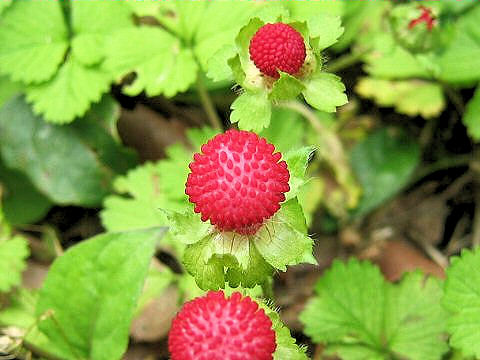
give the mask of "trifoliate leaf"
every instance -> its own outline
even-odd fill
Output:
[[[368,136],[364,141],[360,142],[352,149],[350,158],[351,166],[363,189],[363,195],[358,206],[354,211],[354,215],[361,216],[372,210],[398,192],[408,181],[410,177],[420,160],[420,150],[418,144],[411,139],[402,134],[389,133],[385,128]]]
[[[271,92],[269,94],[269,99],[273,101],[277,101],[295,99],[305,88],[301,81],[287,73],[281,72],[279,79],[274,82]]]
[[[472,99],[468,103],[465,109],[465,112],[463,116],[462,120],[467,129],[469,135],[476,141],[480,141],[480,87],[478,87]]]
[[[473,251],[467,250],[463,250],[461,256],[452,258],[450,267],[447,270],[447,276],[444,289],[444,296],[442,300],[442,305],[450,314],[448,321],[448,328],[450,335],[450,345],[455,348],[461,350],[464,356],[472,356],[476,358],[480,358],[480,272],[478,271],[480,264],[480,252],[478,248]]]
[[[13,80],[27,83],[45,81],[52,77],[63,60],[68,47],[68,34],[60,2],[40,1],[36,2],[15,1],[5,11],[0,20],[0,72],[11,76]]]
[[[173,97],[176,93],[186,91],[196,79],[198,66],[190,49],[182,47],[180,40],[161,28],[145,27],[117,31],[106,43],[108,56],[103,67],[119,78],[135,70],[137,76],[133,83],[124,88],[124,92],[129,95],[136,95],[144,90],[148,96],[163,94],[168,97]]]
[[[26,91],[28,101],[33,103],[33,108],[37,114],[43,114],[46,121],[62,124],[73,121],[75,117],[84,115],[89,108],[92,102],[98,102],[101,98],[102,94],[108,91],[111,79],[110,75],[104,72],[97,66],[88,67],[84,66],[74,57],[70,57],[62,66],[54,78],[47,82],[36,85],[29,86]]]
[[[26,176],[20,172],[6,168],[0,161],[0,183],[2,188],[1,205],[5,218],[9,224],[13,225],[34,223],[44,217],[52,205],[51,201],[37,190]]]
[[[22,84],[15,82],[11,81],[8,77],[4,76],[0,76],[0,107],[7,101],[16,94],[18,94],[23,88]]]
[[[0,252],[1,256],[0,267],[0,293],[9,291],[14,286],[21,284],[21,272],[25,269],[26,265],[25,261],[29,254],[28,241],[23,237],[19,236],[15,236],[11,239],[5,238],[0,238]]]
[[[306,183],[305,174],[308,163],[313,155],[315,149],[312,147],[304,147],[296,150],[292,150],[285,154],[284,159],[287,163],[290,176],[289,184],[290,186],[290,191],[286,194],[288,199],[295,197],[299,191],[302,185]]]
[[[231,105],[232,112],[230,116],[230,121],[234,123],[238,122],[239,129],[258,132],[269,125],[271,114],[271,102],[268,100],[266,92],[259,92],[257,93],[246,91],[237,98]]]
[[[314,38],[319,37],[316,51],[320,51],[336,43],[338,39],[343,33],[344,29],[341,25],[341,20],[339,16],[334,16],[327,13],[319,13],[310,17],[307,21],[311,37]]]
[[[345,263],[335,261],[330,269],[319,280],[316,286],[317,296],[310,301],[300,316],[300,320],[305,326],[305,333],[315,341],[325,343],[327,353],[335,353],[345,360],[356,359],[381,359],[402,358],[414,360],[439,360],[448,349],[444,340],[445,322],[445,315],[439,303],[442,291],[439,280],[432,278],[427,279],[419,272],[407,274],[399,284],[390,284],[384,280],[378,268],[369,263],[353,259]]]
[[[281,208],[270,221],[266,222],[254,235],[254,243],[260,254],[271,266],[282,271],[286,271],[286,266],[299,264],[307,258],[311,259],[313,241],[306,233],[306,228],[305,219],[301,208],[298,203],[297,199],[294,198],[284,203]]]
[[[335,112],[337,107],[346,104],[348,101],[345,91],[345,87],[338,76],[328,73],[319,73],[305,83],[306,88],[303,92],[306,101],[313,107],[326,112]]]
[[[379,106],[394,106],[396,112],[412,116],[420,115],[425,118],[437,117],[446,106],[442,88],[439,84],[420,80],[412,80],[394,81],[372,78],[361,78],[355,88],[358,94],[364,97],[373,99]]]
[[[80,243],[69,249],[52,264],[39,295],[36,311],[38,317],[48,311],[53,313],[40,323],[39,328],[54,344],[65,359],[77,358],[105,360],[119,359],[127,347],[129,329],[157,242],[165,232],[164,227],[120,233],[112,233],[102,234]]]
[[[60,127],[47,123],[40,117],[34,115],[31,109],[22,97],[15,97],[0,109],[0,153],[7,167],[21,171],[27,176],[37,189],[58,204],[71,204],[87,206],[97,206],[110,189],[110,180],[113,174],[110,168],[99,159],[89,146],[84,143],[74,127]]]

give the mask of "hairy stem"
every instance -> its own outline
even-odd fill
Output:
[[[216,111],[207,89],[206,89],[202,78],[200,72],[197,77],[197,89],[200,99],[203,108],[207,115],[209,121],[212,127],[221,131],[222,127],[222,123]]]
[[[367,48],[357,52],[350,52],[326,64],[326,68],[328,72],[337,72],[349,67],[360,61],[364,55],[371,51],[371,48]]]

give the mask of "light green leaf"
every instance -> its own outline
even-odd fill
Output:
[[[477,88],[473,97],[468,103],[465,110],[462,120],[467,129],[469,135],[476,141],[480,141],[480,87]]]
[[[11,81],[8,77],[4,76],[0,76],[0,107],[7,101],[16,94],[20,92],[23,88],[22,84],[14,82]]]
[[[406,185],[412,173],[420,161],[420,150],[418,144],[402,134],[389,133],[387,129],[382,129],[368,136],[364,141],[359,143],[352,149],[350,158],[351,166],[363,189],[363,195],[358,206],[354,211],[354,216],[359,216],[364,215],[375,208],[398,192],[402,187]]]
[[[420,115],[425,118],[437,117],[446,106],[442,88],[439,84],[420,80],[414,80],[394,81],[372,78],[361,78],[357,84],[355,89],[358,94],[364,97],[373,99],[379,106],[394,106],[396,112],[412,116]]]
[[[129,328],[148,270],[155,246],[165,230],[159,228],[121,233],[111,233],[98,235],[71,248],[54,262],[50,269],[40,293],[36,309],[37,317],[50,310],[53,315],[40,323],[40,328],[55,345],[64,358],[115,359],[119,359],[127,347]]]
[[[67,37],[67,30],[60,3],[47,1],[34,2],[16,1],[7,8],[0,19],[0,72],[11,76],[13,80],[27,83],[45,81],[52,77],[63,60],[68,46]]]
[[[201,240],[209,234],[212,230],[210,223],[201,221],[200,217],[190,209],[184,213],[179,213],[162,209],[165,213],[170,227],[170,231],[175,240],[188,244],[192,244]]]
[[[0,252],[1,256],[0,267],[0,293],[9,291],[14,286],[20,285],[21,281],[21,273],[26,267],[26,263],[25,261],[29,254],[28,242],[23,236],[15,236],[11,239],[5,238],[0,238]]]
[[[274,101],[289,100],[293,100],[306,88],[301,81],[287,73],[281,72],[279,79],[274,82],[272,89],[268,96],[270,100]]]
[[[75,117],[84,115],[89,108],[92,102],[98,102],[101,98],[102,94],[108,91],[110,85],[111,77],[97,67],[86,67],[73,57],[70,57],[62,66],[54,78],[47,82],[36,85],[29,86],[26,91],[28,101],[33,103],[33,108],[37,114],[43,114],[46,121],[62,124],[73,121]]]
[[[345,91],[345,87],[338,76],[328,73],[319,73],[310,80],[306,82],[306,88],[303,92],[306,101],[312,106],[320,110],[328,112],[335,112],[337,107],[346,104],[348,101]]]
[[[4,10],[11,4],[12,0],[4,0],[0,2],[0,16]]]
[[[307,347],[300,347],[296,344],[296,340],[291,336],[290,331],[281,321],[278,313],[269,309],[264,307],[266,311],[267,317],[268,315],[272,322],[272,327],[276,334],[276,348],[272,358],[275,360],[309,360],[305,352]]]
[[[326,13],[319,13],[310,17],[307,22],[310,32],[310,36],[314,38],[318,37],[319,39],[316,51],[320,51],[336,43],[341,35],[344,33],[344,29],[341,25],[341,20],[339,16],[334,16],[330,14]]]
[[[276,150],[285,154],[292,149],[296,149],[301,147],[303,143],[303,139],[305,136],[305,122],[298,113],[287,109],[282,109],[277,107],[272,109],[272,117],[271,124],[260,133],[259,135],[266,138],[270,143],[274,144]]]
[[[119,78],[135,70],[137,76],[133,83],[127,86],[123,91],[129,95],[136,95],[145,90],[148,96],[163,94],[168,97],[173,97],[176,93],[185,91],[196,81],[198,66],[194,59],[192,51],[181,46],[180,40],[160,28],[144,27],[117,31],[107,42],[107,56],[104,67]]]
[[[313,147],[304,147],[299,149],[290,151],[285,154],[284,159],[287,163],[290,176],[289,184],[290,186],[290,191],[286,195],[288,200],[295,197],[298,193],[301,187],[306,183],[305,174],[308,163],[312,156],[315,150]]]
[[[7,167],[24,172],[39,191],[46,195],[55,202],[61,204],[72,204],[88,206],[97,206],[109,190],[110,184],[111,171],[100,162],[90,148],[86,146],[72,127],[61,127],[46,123],[39,117],[34,115],[29,107],[21,97],[15,97],[0,109],[0,153]]]
[[[452,257],[450,266],[447,270],[447,276],[444,288],[444,296],[442,300],[442,304],[449,313],[448,324],[448,330],[450,334],[450,344],[453,348],[460,349],[465,357],[472,356],[476,358],[480,358],[480,274],[479,270],[480,262],[480,254],[479,247],[472,251],[465,249],[462,252],[460,257]]]
[[[1,205],[5,218],[10,225],[27,224],[33,223],[44,217],[53,204],[36,189],[27,177],[21,172],[6,168],[0,161],[0,183],[2,188]]]
[[[264,128],[269,126],[271,114],[271,102],[269,101],[265,92],[253,93],[255,92],[246,91],[237,98],[231,105],[232,112],[230,118],[231,123],[238,123],[239,128],[243,130],[247,130],[255,132],[259,132]]]
[[[215,81],[221,81],[226,79],[233,80],[234,78],[232,70],[229,64],[229,60],[235,57],[236,53],[236,48],[231,44],[229,45],[225,45],[214,54],[209,60],[207,64],[208,71],[206,75],[210,78]]]
[[[407,274],[398,285],[388,283],[384,280],[377,267],[369,263],[352,259],[346,263],[335,261],[330,269],[321,277],[316,286],[317,296],[310,301],[300,316],[300,320],[305,326],[305,332],[316,342],[326,343],[328,353],[335,353],[346,360],[355,359],[380,359],[403,358],[413,360],[439,360],[448,349],[444,341],[445,315],[439,303],[441,292],[440,280],[431,278],[427,279],[419,272]]]
[[[282,271],[286,271],[286,266],[299,264],[312,253],[313,240],[306,234],[306,227],[304,215],[298,201],[294,198],[284,203],[281,208],[270,221],[260,228],[254,236],[254,243],[260,254],[271,266]]]

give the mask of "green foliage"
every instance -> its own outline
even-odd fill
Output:
[[[412,80],[394,81],[372,78],[361,78],[356,86],[356,90],[359,95],[367,98],[371,98],[380,106],[394,106],[396,112],[412,116],[420,115],[425,118],[430,118],[438,116],[445,108],[445,101],[441,85],[436,83],[419,80]]]
[[[232,113],[230,119],[232,123],[237,123],[240,129],[258,132],[269,125],[271,114],[271,103],[268,99],[267,94],[263,92],[244,92],[231,104]]]
[[[130,322],[133,316],[156,244],[165,230],[158,228],[148,230],[141,230],[122,233],[109,233],[96,236],[71,248],[54,262],[48,274],[40,293],[36,309],[37,316],[46,316],[40,324],[40,329],[49,339],[57,352],[61,353],[63,358],[119,359],[127,347]]]
[[[460,349],[465,356],[473,356],[476,358],[480,357],[480,274],[479,270],[480,262],[480,252],[478,248],[472,251],[468,250],[463,250],[461,256],[452,258],[450,267],[447,270],[447,277],[444,288],[444,296],[442,300],[442,304],[449,313],[448,328],[450,335],[450,345],[456,349]]]
[[[363,195],[358,206],[353,212],[354,215],[359,216],[364,215],[397,193],[401,188],[407,184],[413,171],[420,161],[420,150],[418,146],[414,141],[402,134],[394,133],[390,132],[386,129],[382,129],[368,136],[363,142],[359,142],[351,151],[351,165],[363,189]]]
[[[272,322],[272,327],[276,334],[276,349],[273,355],[273,360],[282,360],[286,359],[293,360],[307,360],[308,358],[305,352],[307,347],[300,347],[296,344],[296,340],[291,336],[290,331],[281,321],[280,317],[278,313],[269,309],[266,309],[266,313],[270,318]]]
[[[326,73],[320,73],[316,75],[306,83],[306,88],[303,92],[306,101],[313,107],[326,112],[335,112],[337,107],[346,104],[348,100],[345,94],[345,87],[338,76]]]
[[[24,173],[40,192],[56,203],[92,206],[98,205],[110,189],[110,180],[116,167],[107,160],[127,155],[119,145],[110,144],[107,148],[105,142],[96,144],[96,139],[105,140],[106,131],[97,127],[97,131],[105,132],[104,136],[98,135],[97,139],[89,138],[90,144],[84,144],[82,132],[82,124],[76,127],[60,127],[46,123],[43,119],[33,114],[30,108],[21,97],[15,97],[0,109],[0,152],[6,166]],[[100,155],[95,152],[96,148],[101,148]],[[131,154],[126,159],[132,163]]]
[[[476,142],[480,141],[480,87],[477,88],[473,97],[468,103],[465,110],[462,121],[467,128],[469,134]]]
[[[353,259],[345,263],[335,261],[331,268],[319,280],[315,288],[317,296],[312,299],[299,317],[305,327],[306,334],[312,337],[313,341],[325,343],[327,352],[337,354],[343,359],[378,359],[407,358],[413,360],[441,359],[447,348],[443,335],[445,328],[445,314],[439,303],[441,292],[440,281],[432,278],[425,279],[420,272],[408,273],[398,285],[385,282],[377,267],[369,263]]]
[[[0,234],[0,253],[2,257],[2,261],[0,261],[0,293],[10,291],[13,286],[18,286],[21,282],[21,272],[25,269],[26,265],[25,261],[29,254],[28,242],[23,236],[14,236],[10,238],[8,235]]]
[[[291,150],[284,155],[284,159],[287,163],[290,176],[289,184],[290,186],[290,191],[286,195],[287,200],[296,197],[301,187],[306,183],[305,174],[308,164],[315,150],[313,147],[304,147],[296,150]]]

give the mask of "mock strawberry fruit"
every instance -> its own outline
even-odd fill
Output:
[[[168,345],[172,360],[271,360],[276,347],[275,333],[270,319],[260,307],[248,296],[243,297],[240,293],[236,292],[229,298],[225,299],[223,291],[211,291],[206,295],[195,299],[185,304],[174,320],[169,334]]]
[[[202,221],[209,221],[221,231],[233,231],[240,234],[247,235],[254,234],[264,222],[279,210],[281,202],[285,200],[285,193],[289,191],[289,172],[285,161],[280,161],[281,156],[279,152],[274,153],[275,147],[254,133],[245,131],[229,130],[223,134],[219,134],[202,146],[201,153],[195,153],[193,162],[189,165],[191,172],[187,179],[185,192],[189,197],[190,202],[195,204],[194,211],[201,214]]]
[[[271,77],[278,78],[279,76],[278,70],[288,73],[292,75],[298,72],[304,63],[306,55],[306,50],[303,37],[299,32],[289,25],[282,23],[276,23],[272,24],[268,23],[261,27],[252,38],[249,45],[250,58],[262,73]]]

